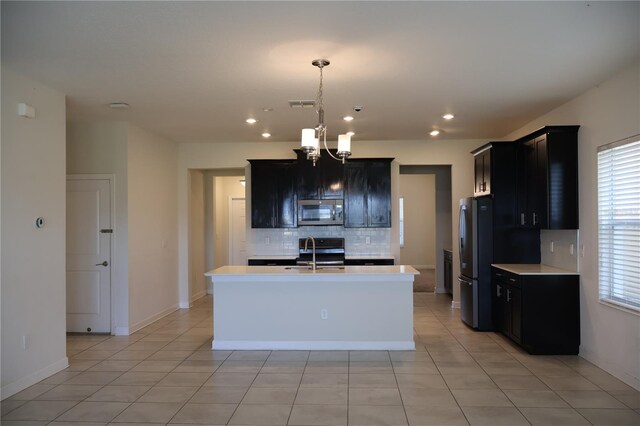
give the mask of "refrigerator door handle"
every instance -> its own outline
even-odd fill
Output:
[[[463,257],[464,248],[464,241],[466,237],[465,221],[466,211],[466,206],[460,206],[459,219],[459,258],[462,266],[464,255]]]

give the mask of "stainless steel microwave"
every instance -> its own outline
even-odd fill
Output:
[[[343,225],[343,199],[337,199],[335,200],[298,200],[298,226],[313,225]]]

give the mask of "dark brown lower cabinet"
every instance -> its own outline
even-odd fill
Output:
[[[453,295],[453,256],[451,250],[446,250],[446,248],[443,252],[444,256],[444,288],[448,294]]]
[[[286,259],[260,259],[248,259],[247,263],[249,267],[250,266],[292,266],[296,265],[296,258]]]
[[[366,266],[387,265],[395,265],[395,258],[360,258],[356,259],[350,258],[352,259],[345,259],[345,266]]]
[[[578,354],[580,341],[579,282],[579,275],[519,275],[496,267],[492,268],[493,310],[494,327],[531,354],[560,355]]]

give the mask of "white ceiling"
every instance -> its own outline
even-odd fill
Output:
[[[327,57],[332,63],[324,72],[326,120],[331,138],[350,129],[362,140],[430,139],[428,132],[434,128],[443,130],[439,138],[453,139],[501,137],[595,85],[640,57],[640,2],[144,2],[1,2],[2,64],[66,94],[69,120],[125,120],[180,142],[260,141],[262,131],[269,131],[278,142],[299,140],[301,127],[313,127],[317,121],[314,110],[291,110],[287,100],[315,98],[320,74],[310,60]],[[108,103],[122,100],[132,105],[129,110],[109,110]],[[340,119],[351,112],[356,118],[350,125]],[[260,121],[251,127],[243,122],[250,115]],[[449,111],[457,117],[448,123],[440,117]],[[366,106],[360,114],[352,111],[354,105]],[[273,112],[263,112],[262,107],[273,107]]]

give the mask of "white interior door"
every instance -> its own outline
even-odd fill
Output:
[[[246,240],[246,213],[245,198],[232,198],[230,205],[230,224],[229,228],[231,234],[229,239],[230,243],[229,249],[230,253],[229,258],[232,265],[247,265]]]
[[[66,268],[66,296],[67,332],[88,332],[107,333],[111,332],[110,321],[111,302],[110,293],[111,260],[110,255],[111,235],[111,194],[110,181],[106,179],[80,179],[68,178],[67,186]]]

